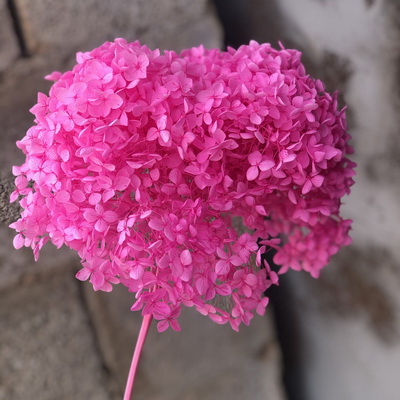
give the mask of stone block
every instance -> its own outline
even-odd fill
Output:
[[[0,293],[9,288],[13,288],[22,284],[32,282],[47,275],[56,274],[64,271],[72,276],[77,271],[79,264],[79,260],[76,253],[64,247],[58,250],[52,244],[46,244],[41,251],[39,261],[35,263],[31,248],[24,248],[19,250],[15,250],[12,243],[15,232],[2,224],[0,227]]]
[[[51,0],[40,0],[33,2],[29,0],[16,0],[17,7],[21,18],[21,22],[27,43],[27,47],[32,54],[36,53],[57,52],[64,55],[79,50],[88,50],[116,37],[124,37],[130,41],[141,39],[150,46],[175,49],[199,44],[198,39],[191,43],[186,39],[190,37],[191,25],[202,20],[205,24],[202,39],[206,45],[218,46],[219,28],[215,18],[209,11],[205,0],[197,0],[193,1],[185,0],[163,1],[152,0],[148,1],[138,0],[134,1],[126,0],[115,2],[96,0],[55,2]]]
[[[0,295],[0,400],[20,400],[25,399],[56,400],[87,399],[110,400],[108,389],[105,383],[101,358],[97,351],[95,338],[90,327],[90,322],[83,306],[77,284],[69,274],[48,274],[45,279],[4,291]]]

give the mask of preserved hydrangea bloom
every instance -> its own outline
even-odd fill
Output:
[[[242,322],[248,325],[255,312],[263,314],[268,301],[263,292],[279,278],[260,257],[268,246],[276,249],[275,262],[281,266],[280,272],[304,269],[316,278],[320,270],[343,245],[349,244],[350,221],[339,217],[340,200],[353,183],[354,164],[345,157],[350,151],[344,111],[337,109],[337,96],[326,92],[322,83],[307,76],[298,51],[272,48],[269,44],[252,43],[224,52],[197,47],[180,53],[152,51],[145,46],[117,39],[86,53],[78,53],[76,67],[64,74],[54,73],[48,78],[56,81],[48,96],[40,93],[37,104],[31,109],[36,123],[16,145],[26,154],[25,164],[14,168],[16,187],[11,200],[19,200],[23,210],[21,218],[11,225],[18,233],[14,241],[14,247],[31,246],[37,259],[40,248],[48,241],[59,247],[64,244],[78,252],[83,266],[76,276],[80,280],[89,279],[95,290],[111,291],[112,284],[121,283],[137,296],[132,308],[158,320],[158,330],[179,329],[178,318],[182,305],[193,307],[219,324],[229,322],[236,331]],[[234,229],[233,220],[239,218],[247,230]]]

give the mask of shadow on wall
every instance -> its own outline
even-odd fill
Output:
[[[278,46],[278,41],[283,39],[283,30],[279,23],[279,9],[275,0],[264,1],[262,0],[231,0],[227,8],[225,0],[214,0],[219,18],[224,28],[225,38],[225,45],[236,48],[242,44],[246,44],[251,40],[256,40],[260,42],[269,42],[274,46]]]

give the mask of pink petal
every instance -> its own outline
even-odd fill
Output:
[[[102,287],[103,286],[105,282],[105,278],[103,274],[103,273],[96,271],[91,274],[90,282],[94,285],[93,286],[98,289]]]
[[[148,131],[146,136],[148,141],[152,141],[157,139],[159,131],[155,127],[151,127]],[[127,162],[128,164],[131,162]]]
[[[325,146],[324,149],[325,153],[325,157],[328,161],[329,160],[337,156],[341,157],[342,153],[341,151],[333,147],[329,146]]]
[[[105,190],[102,196],[103,203],[105,203],[109,200],[115,195],[115,191],[112,189],[107,189],[109,190]]]
[[[311,181],[315,187],[320,188],[324,181],[324,177],[320,175],[317,175],[312,178],[311,177]]]
[[[15,249],[19,249],[23,247],[25,243],[25,240],[21,234],[17,234],[14,238],[13,240],[13,244]]]
[[[258,206],[255,206],[255,211],[256,209],[257,213],[263,216],[267,216],[267,213],[264,207],[265,206],[260,205],[256,205]]]
[[[62,202],[60,203],[65,203],[69,201],[70,199],[70,193],[66,191],[61,191],[57,193],[56,197],[57,201]]]
[[[169,326],[169,322],[166,320],[162,320],[157,323],[157,329],[159,333],[163,332],[167,330]]]
[[[87,268],[85,267],[80,270],[79,270],[75,276],[78,280],[85,281],[90,277],[91,273],[91,271]]]
[[[313,185],[311,181],[309,180],[307,180],[303,186],[302,190],[302,194],[307,194],[312,189]]]
[[[197,155],[197,160],[200,164],[205,163],[208,159],[210,155],[210,149],[206,149],[202,151]]]
[[[218,275],[223,275],[227,274],[230,270],[230,266],[228,262],[221,260],[217,262],[215,266],[215,271],[217,274]]]
[[[136,265],[129,273],[129,275],[131,278],[136,280],[141,279],[144,273],[144,267],[141,265]]]
[[[68,213],[72,214],[77,212],[81,209],[78,206],[72,203],[68,202],[69,203],[64,203],[64,207],[67,213]]]
[[[219,258],[223,258],[221,259],[226,260],[228,259],[228,255],[226,253],[222,248],[218,247],[217,246],[216,252]]]
[[[269,115],[273,118],[275,119],[279,119],[280,117],[280,113],[278,109],[276,107],[272,106],[269,111]]]
[[[161,130],[160,132],[160,136],[163,142],[166,143],[170,140],[170,132],[166,130]]]
[[[178,321],[176,320],[178,319],[172,319],[168,322],[170,322],[170,325],[172,329],[178,332],[181,331],[181,328]]]
[[[247,258],[243,258],[237,255],[232,257],[231,258],[231,263],[235,266],[239,266],[248,261]]]
[[[164,229],[165,225],[161,220],[156,218],[151,218],[148,224],[150,228],[157,231],[161,231]]]
[[[119,191],[125,190],[129,185],[131,181],[130,182],[130,178],[124,176],[120,176],[115,179],[115,189]]]
[[[148,211],[144,211],[142,214],[141,212],[140,219],[145,219],[152,214],[153,211],[151,210],[146,210]]]
[[[52,73],[45,76],[44,79],[51,81],[57,81],[61,78],[62,74],[61,72],[56,71],[52,72]]]
[[[282,161],[285,163],[291,162],[292,161],[296,159],[296,154],[292,154],[288,155],[285,155]]]
[[[131,306],[130,310],[133,311],[137,311],[141,309],[143,305],[143,301],[141,297]]]
[[[186,250],[183,251],[180,256],[181,263],[185,266],[192,264],[192,256],[190,251],[186,249]]]
[[[311,122],[315,122],[315,118],[314,114],[310,113],[311,112],[306,112],[305,114],[308,121]]]
[[[257,166],[251,166],[247,171],[246,175],[247,179],[247,180],[251,181],[255,180],[258,176],[259,174],[259,170]]]
[[[89,198],[89,204],[94,205],[98,204],[101,200],[102,196],[101,197],[100,193],[92,193]]]
[[[86,198],[84,192],[80,190],[74,190],[72,194],[72,197],[75,202],[81,202],[85,201]]]
[[[93,222],[97,221],[99,217],[96,211],[92,209],[87,209],[83,214],[84,218],[89,222]]]
[[[103,232],[107,230],[108,226],[108,224],[102,219],[98,219],[98,220],[95,224],[94,228],[99,232]]]
[[[245,279],[246,284],[248,284],[250,286],[254,286],[256,285],[258,280],[257,281],[257,276],[254,274],[248,274]]]
[[[207,179],[203,176],[205,175],[197,175],[195,178],[195,183],[199,189],[203,190],[208,184]]]
[[[103,285],[100,288],[101,291],[107,292],[111,292],[112,290],[112,286],[110,282],[106,281],[105,281]]]
[[[262,161],[259,165],[259,169],[262,171],[266,171],[270,169],[275,166],[275,162],[271,160],[264,160],[266,161]]]
[[[297,204],[297,199],[295,194],[293,190],[289,190],[288,195],[289,200],[294,204]]]
[[[244,294],[246,297],[250,297],[252,294],[252,289],[247,285],[243,285],[242,290]]]
[[[148,246],[149,251],[151,249],[158,249],[161,245],[162,247],[162,241],[160,240],[158,240],[154,242]]]
[[[257,306],[256,310],[257,314],[261,316],[265,314],[265,309],[269,302],[269,298],[265,297],[261,299]]]
[[[121,97],[115,94],[113,94],[107,97],[107,102],[111,109],[116,109],[120,107],[123,103],[123,101]]]
[[[150,176],[153,181],[157,181],[160,177],[160,173],[158,169],[156,168],[157,169],[152,169],[150,172]]]
[[[28,161],[29,168],[33,171],[38,171],[39,168],[42,164],[42,160],[36,157],[30,157]]]
[[[262,158],[262,156],[260,152],[259,151],[255,151],[250,154],[249,153],[248,160],[252,166],[257,165],[261,162]]]
[[[250,121],[254,124],[258,125],[261,124],[262,120],[260,116],[258,114],[254,113],[253,112],[250,116]]]
[[[155,313],[160,314],[164,316],[168,316],[170,314],[171,310],[169,306],[169,305],[162,301],[160,301],[155,303],[154,310]]]
[[[215,288],[217,293],[222,296],[227,296],[231,294],[232,292],[231,286],[227,284],[220,284],[222,285],[217,285]]]
[[[187,166],[184,170],[184,172],[186,172],[192,175],[196,175],[200,173],[201,171],[198,166],[192,165]]]
[[[200,295],[204,295],[206,292],[208,288],[208,282],[206,278],[202,277],[201,277],[197,279],[195,284],[196,288]]]
[[[10,196],[10,203],[11,203],[15,202],[18,198],[19,196],[19,192],[17,191],[13,191]]]
[[[115,222],[118,218],[118,214],[112,211],[106,211],[103,216],[104,220],[110,223]]]

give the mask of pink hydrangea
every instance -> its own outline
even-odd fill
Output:
[[[251,43],[225,52],[201,47],[185,50],[181,53],[153,51],[138,43],[117,39],[86,53],[78,53],[76,66],[65,74],[54,73],[48,77],[55,81],[48,96],[39,93],[38,104],[31,109],[36,123],[16,145],[26,154],[26,162],[13,170],[17,178],[12,200],[18,199],[23,209],[21,218],[11,225],[18,233],[14,241],[15,248],[32,247],[36,260],[41,247],[48,241],[59,247],[64,244],[78,252],[83,267],[77,274],[77,279],[90,280],[95,290],[111,291],[113,284],[122,283],[136,296],[132,308],[158,320],[158,330],[180,329],[177,320],[182,306],[194,307],[217,323],[230,323],[236,331],[242,322],[248,325],[255,312],[263,314],[268,301],[264,291],[279,278],[260,256],[269,246],[276,250],[275,262],[281,266],[280,273],[291,269],[309,271],[314,278],[341,247],[349,243],[350,221],[339,217],[341,197],[349,192],[355,167],[345,156],[351,152],[344,111],[337,108],[337,95],[327,93],[322,83],[307,76],[297,50],[274,49],[268,44]]]

